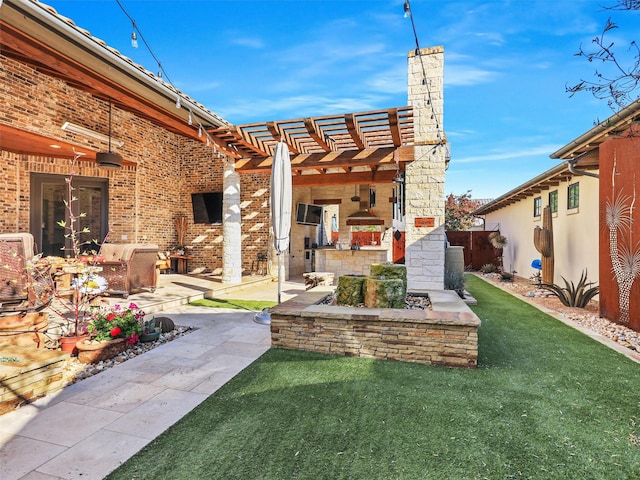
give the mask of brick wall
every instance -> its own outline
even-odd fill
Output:
[[[79,161],[77,175],[108,179],[110,241],[115,242],[157,243],[162,251],[177,247],[174,219],[183,214],[188,220],[187,243],[192,245],[190,268],[205,267],[215,272],[222,269],[222,225],[193,224],[191,193],[222,191],[224,158],[218,158],[210,147],[167,131],[132,113],[114,107],[112,111],[112,137],[124,140],[124,146],[116,149],[127,163],[122,169],[98,168],[93,161]],[[101,142],[63,131],[60,126],[67,121],[107,134],[109,103],[76,89],[57,79],[40,73],[28,66],[0,55],[0,119],[2,123],[98,151],[105,148]],[[30,174],[35,172],[65,175],[70,174],[70,161],[62,158],[29,156],[0,150],[0,233],[30,230],[29,220]],[[252,250],[264,250],[268,242],[269,218],[268,195],[269,175],[254,175],[242,176],[243,222],[243,247],[249,251],[243,255],[243,260],[249,267],[253,256]],[[197,243],[191,243],[196,239],[203,239]]]

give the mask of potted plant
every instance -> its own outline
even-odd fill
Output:
[[[143,323],[142,330],[140,337],[140,342],[152,342],[158,340],[162,332],[162,327],[160,321],[154,317],[150,320]]]
[[[90,338],[77,343],[79,361],[86,363],[92,363],[109,358],[124,350],[128,346],[138,343],[142,330],[143,320],[145,313],[134,303],[130,303],[127,307],[119,304],[112,306],[106,305],[92,308],[86,330]]]

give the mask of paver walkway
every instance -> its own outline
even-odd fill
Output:
[[[192,325],[198,330],[66,388],[57,394],[46,397],[0,417],[0,480],[87,479],[101,479],[199,404],[270,348],[270,329],[253,321],[255,313],[235,310],[221,310],[184,306],[176,306],[162,313],[172,318],[177,325]],[[268,283],[235,292],[218,295],[232,298],[277,299],[277,283]],[[283,301],[304,290],[303,284],[286,281],[283,285]],[[142,302],[133,296],[127,300]]]

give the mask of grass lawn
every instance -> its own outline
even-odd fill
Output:
[[[108,477],[112,479],[364,479],[639,479],[640,469],[640,366],[480,279],[471,276],[466,286],[480,303],[473,309],[483,322],[479,334],[479,369],[467,370],[272,349]]]
[[[277,305],[277,302],[253,300],[235,299],[215,299],[201,299],[190,302],[190,305],[217,308],[241,309],[245,310],[258,311]]]

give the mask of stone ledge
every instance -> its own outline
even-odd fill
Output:
[[[432,310],[374,309],[354,307],[318,305],[325,296],[333,291],[333,287],[317,287],[271,309],[271,325],[272,347],[285,348],[375,358],[449,366],[475,368],[477,364],[477,332],[481,321],[455,293],[450,291],[428,291],[433,306]]]

